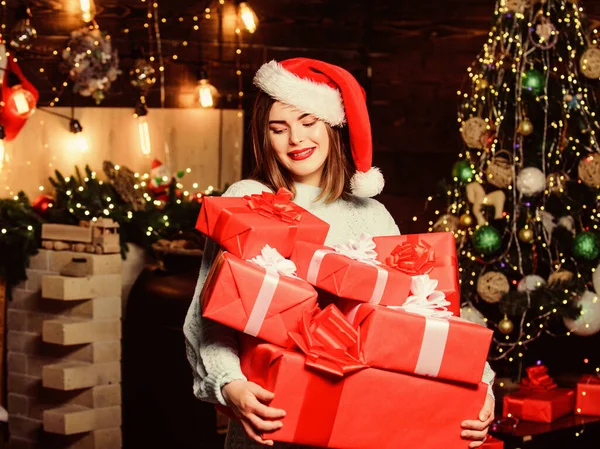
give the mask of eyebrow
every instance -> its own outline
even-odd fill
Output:
[[[278,124],[287,125],[287,121],[283,120],[271,120],[270,119],[269,124]],[[301,120],[308,116],[313,115],[309,113],[304,113],[297,119],[300,120]]]

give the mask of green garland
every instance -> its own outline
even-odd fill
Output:
[[[0,199],[0,276],[6,284],[7,296],[9,300],[12,287],[27,279],[26,272],[30,257],[36,254],[41,242],[41,224],[46,223],[77,224],[83,220],[87,221],[102,217],[111,218],[120,225],[119,230],[122,256],[126,257],[127,243],[134,243],[148,250],[158,239],[172,239],[179,236],[188,236],[196,234],[195,223],[201,207],[201,203],[185,198],[177,189],[174,178],[167,189],[167,198],[156,207],[150,191],[146,191],[146,204],[139,210],[133,210],[130,204],[123,199],[111,183],[97,179],[95,173],[86,165],[83,175],[77,166],[74,175],[66,178],[59,171],[55,171],[55,177],[48,179],[54,188],[54,204],[41,215],[36,212],[25,194],[21,192],[13,199]],[[208,195],[217,196],[222,192],[212,190]]]

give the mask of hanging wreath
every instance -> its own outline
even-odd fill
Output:
[[[74,92],[84,96],[92,96],[98,105],[103,100],[112,83],[121,72],[118,67],[119,63],[117,51],[112,48],[111,40],[97,28],[84,27],[71,33],[71,37],[62,56],[68,67],[70,78],[74,83]]]

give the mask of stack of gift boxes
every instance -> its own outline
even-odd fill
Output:
[[[240,331],[242,370],[248,379],[275,393],[270,406],[286,410],[283,428],[268,436],[276,441],[335,448],[422,447],[425,440],[428,447],[467,448],[470,442],[460,438],[462,420],[476,418],[484,402],[487,386],[481,380],[492,334],[490,330],[456,317],[459,310],[459,290],[454,237],[449,233],[378,237],[361,236],[358,240],[331,247],[323,246],[330,226],[292,202],[290,192],[282,191],[239,198],[206,198],[196,227],[223,248],[214,262],[201,294],[203,316]],[[324,296],[335,299],[324,306]]]

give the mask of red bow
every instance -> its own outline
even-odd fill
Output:
[[[427,274],[432,271],[435,265],[435,253],[431,246],[425,242],[414,243],[406,242],[397,246],[385,260],[387,265],[411,276]]]
[[[325,373],[340,377],[367,367],[362,358],[359,347],[359,334],[335,305],[331,304],[322,311],[317,307],[309,311],[305,310],[301,319],[299,333],[289,332],[290,336],[306,357],[306,366],[319,370]]]
[[[556,383],[553,380],[547,373],[547,367],[543,365],[536,366],[526,367],[527,377],[522,379],[520,385],[521,388],[539,391],[548,391],[557,387]]]
[[[280,188],[276,194],[269,192],[264,192],[260,194],[246,195],[244,199],[252,210],[260,214],[269,218],[276,218],[288,223],[301,221],[301,214],[298,207],[291,201],[293,196],[290,191],[284,188]]]

